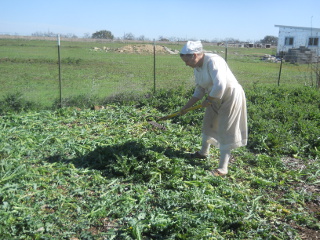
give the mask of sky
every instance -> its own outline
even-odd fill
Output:
[[[146,39],[157,40],[161,37],[170,39],[193,40],[225,40],[230,38],[242,41],[259,41],[268,35],[277,36],[279,29],[276,25],[320,28],[320,0],[305,0],[301,1],[287,0],[195,0],[131,0],[57,0],[53,1],[43,0],[0,0],[0,34],[21,35],[29,35],[39,32],[52,32],[58,34],[73,34],[79,37],[90,36],[97,31],[104,30],[110,31],[116,38],[121,38],[126,34],[131,34],[137,38],[142,36]]]

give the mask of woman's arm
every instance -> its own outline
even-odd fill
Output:
[[[179,114],[183,115],[187,113],[184,111],[184,110],[191,107],[197,102],[200,100],[199,98],[192,96],[189,100],[185,105],[185,107],[184,105],[180,111],[181,113]]]

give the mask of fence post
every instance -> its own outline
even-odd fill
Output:
[[[283,54],[281,54],[281,59],[279,72],[278,81],[278,87],[280,85],[280,81],[282,69],[283,58]]]
[[[155,38],[154,40],[153,48],[154,62],[153,74],[154,76],[153,75],[154,81],[154,88],[153,90],[155,94],[156,90],[156,51],[155,42]]]
[[[61,109],[62,105],[62,87],[61,72],[61,65],[60,50],[60,36],[59,33],[57,37],[58,43],[58,58],[59,74],[59,92],[60,98],[59,96],[60,102],[59,106]]]
[[[228,42],[226,42],[225,45],[225,61],[227,62],[228,48]]]

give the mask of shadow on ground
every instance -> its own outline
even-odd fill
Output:
[[[179,161],[185,161],[190,164],[195,165],[197,163],[189,161],[188,156],[183,150],[179,151],[173,149],[156,146],[146,147],[144,143],[137,141],[129,141],[124,143],[107,146],[99,147],[85,155],[69,159],[61,155],[56,155],[48,157],[46,160],[51,163],[55,163],[56,162],[72,164],[77,168],[85,168],[89,169],[100,170],[105,177],[123,177],[134,176],[137,178],[144,179],[146,182],[150,176],[147,175],[151,172],[147,170],[156,169],[154,170],[164,171],[165,166],[162,166],[163,163],[159,163],[158,159],[163,158],[170,159],[170,165],[180,165]]]

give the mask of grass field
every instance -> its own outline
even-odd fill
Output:
[[[130,92],[146,92],[154,89],[154,60],[152,54],[136,54],[120,53],[114,50],[128,45],[128,43],[98,42],[85,42],[61,41],[62,97],[67,98],[79,95],[106,97],[119,93]],[[0,83],[2,87],[0,97],[13,93],[19,92],[28,100],[40,103],[47,107],[52,105],[59,97],[58,54],[56,41],[16,39],[0,39]],[[265,54],[275,54],[275,49],[228,48],[228,63],[243,86],[249,86],[254,83],[277,84],[280,64],[263,62],[259,59]],[[193,85],[192,69],[186,67],[177,55],[163,54],[156,54],[156,89],[169,86],[174,87],[179,85],[188,86]],[[311,71],[307,65],[298,66],[285,63],[282,70],[281,84],[288,85],[311,85],[310,79]],[[225,48],[209,45],[204,48],[209,51],[215,51],[224,57]],[[171,49],[180,50],[182,44],[165,44]],[[103,49],[103,47],[109,48],[108,52],[102,51],[93,51],[94,46]]]
[[[76,98],[72,107],[51,110],[47,109],[58,96],[57,81],[56,44],[52,41],[0,40],[0,77],[2,86],[0,107],[0,239],[67,239],[71,240],[108,239],[160,239],[214,240],[219,239],[318,239],[320,228],[320,92],[309,84],[308,67],[284,64],[281,85],[277,86],[279,64],[262,62],[259,57],[272,49],[229,49],[228,61],[247,93],[249,138],[247,146],[234,151],[227,178],[212,178],[207,171],[218,167],[219,150],[212,148],[208,160],[192,161],[186,155],[199,149],[203,110],[199,110],[162,122],[166,130],[156,128],[147,122],[178,110],[192,93],[192,74],[175,55],[157,55],[159,88],[155,93],[131,95],[130,91],[138,93],[150,91],[149,82],[142,84],[140,78],[148,79],[144,69],[154,66],[144,64],[144,60],[153,61],[152,55],[95,52],[91,50],[92,45],[102,48],[107,43],[63,42],[63,79],[70,81],[64,91],[70,95],[92,94],[104,98],[109,94],[124,92],[129,95],[105,103],[105,108],[95,112],[82,104],[83,97]],[[26,103],[41,100],[42,107],[34,110]],[[126,77],[132,80],[121,88],[116,87],[110,83],[123,83]],[[11,92],[22,91],[23,97],[4,97]],[[173,82],[182,82],[181,87],[165,89],[161,86],[173,86]],[[222,54],[223,48],[207,47]],[[171,48],[180,49],[179,45],[167,45]],[[139,90],[133,89],[136,85],[146,87]],[[106,84],[111,84],[112,91],[108,92]]]

